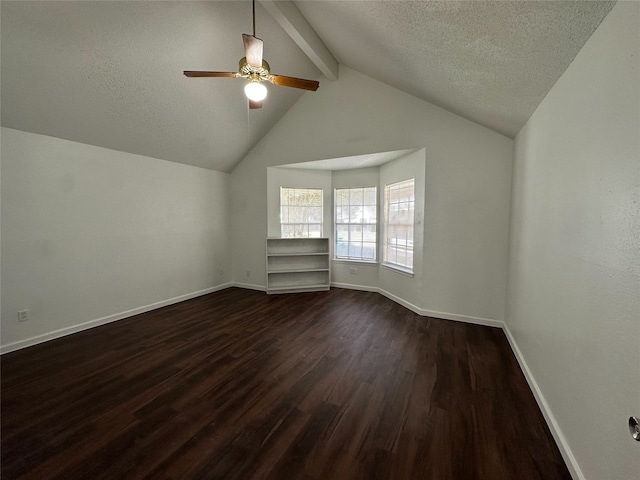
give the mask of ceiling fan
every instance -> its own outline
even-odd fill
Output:
[[[271,74],[269,64],[263,58],[263,41],[255,36],[255,0],[253,0],[253,35],[242,34],[245,51],[245,56],[239,61],[239,72],[191,71],[183,71],[184,75],[188,77],[220,77],[245,78],[250,81],[244,87],[245,94],[249,100],[249,109],[257,109],[262,107],[262,101],[267,97],[267,89],[261,82],[265,80],[277,85],[315,91],[320,87],[318,81],[297,78],[293,77]]]

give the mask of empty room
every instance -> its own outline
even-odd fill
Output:
[[[1,479],[441,480],[636,480],[640,474],[640,1],[460,1],[455,0],[1,1],[0,6],[0,302]]]

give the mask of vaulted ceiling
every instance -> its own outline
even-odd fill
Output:
[[[242,89],[244,82],[236,79],[185,78],[182,70],[237,70],[238,60],[244,55],[241,34],[252,32],[250,0],[202,2],[140,1],[93,2],[75,1],[1,1],[1,105],[3,126],[221,171],[230,171],[302,95],[315,93],[269,85],[269,96],[261,110],[249,110]],[[615,3],[610,1],[372,1],[295,1],[293,6],[313,35],[339,63],[513,138]],[[320,89],[326,80],[317,61],[298,46],[301,41],[272,16],[274,2],[257,3],[257,36],[264,40],[264,55],[274,73],[320,80]],[[294,33],[306,34],[304,27]]]

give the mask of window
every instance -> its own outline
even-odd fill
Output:
[[[280,192],[280,212],[281,234],[281,238],[318,238],[322,237],[323,212],[323,189],[295,188],[287,188],[281,187]]]
[[[403,270],[413,271],[413,244],[414,210],[415,197],[414,192],[414,178],[400,182],[391,184],[385,186],[384,227],[384,233],[383,260],[386,264],[399,267]]]
[[[344,188],[335,190],[335,258],[340,259],[367,261],[376,261],[377,224],[377,187],[366,187],[364,188]]]

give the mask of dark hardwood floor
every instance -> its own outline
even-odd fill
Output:
[[[421,317],[378,294],[338,289],[327,292],[269,296],[261,292],[232,288],[5,355],[1,360],[2,479],[239,479],[304,480],[356,479],[549,480],[571,478],[501,329]]]

